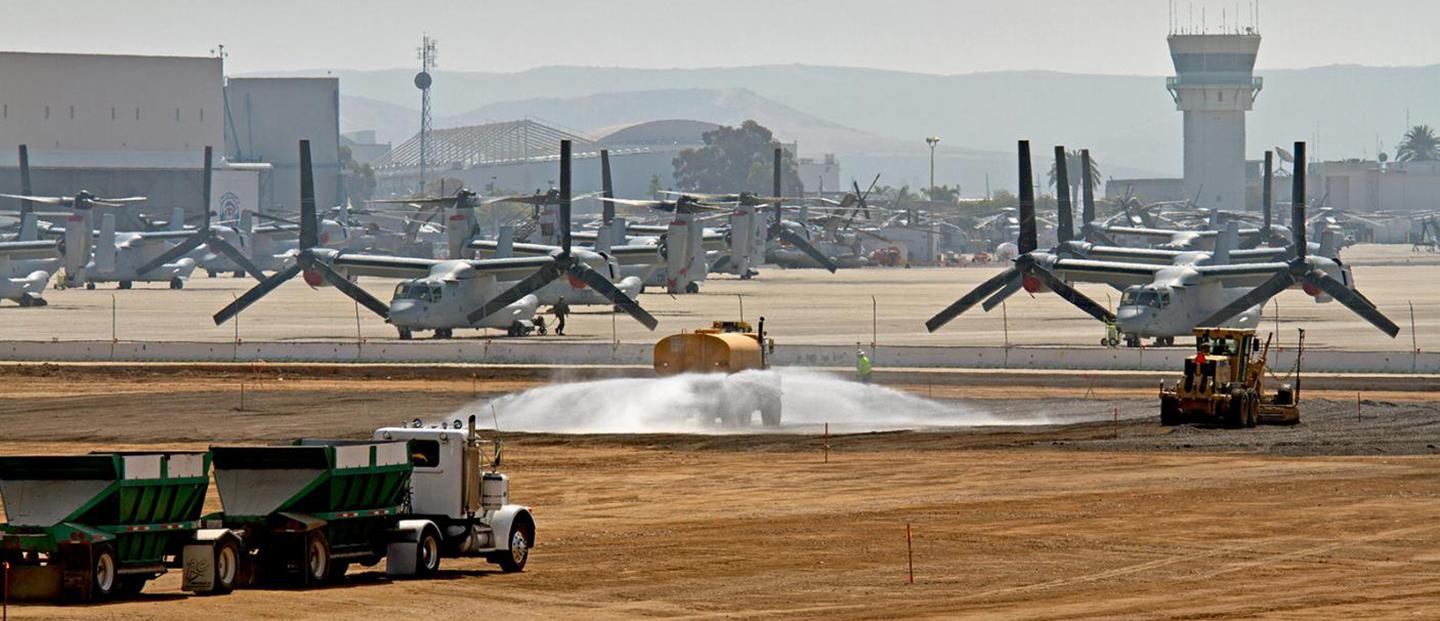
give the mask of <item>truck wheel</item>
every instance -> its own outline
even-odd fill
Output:
[[[322,531],[317,530],[312,532],[306,537],[302,568],[304,575],[304,581],[306,585],[321,584],[326,582],[329,576],[331,561],[328,540]]]
[[[1225,421],[1225,425],[1230,428],[1242,428],[1246,427],[1246,415],[1247,409],[1245,401],[1245,392],[1236,390],[1230,393],[1230,397],[1226,406]]]
[[[523,571],[528,561],[530,545],[533,540],[533,531],[527,522],[522,521],[513,525],[509,536],[510,548],[509,552],[501,552],[498,559],[498,563],[504,572],[511,573]]]
[[[1161,402],[1161,407],[1160,418],[1162,426],[1176,426],[1183,423],[1178,400],[1173,398],[1162,397]]]
[[[118,560],[112,547],[106,543],[93,547],[92,556],[91,585],[91,600],[109,599],[119,591]]]
[[[212,589],[207,594],[226,594],[231,592],[238,581],[242,556],[238,545],[233,539],[224,538],[216,544],[214,555],[214,572]]]
[[[417,542],[416,561],[416,575],[420,577],[430,576],[436,573],[439,569],[442,554],[439,535],[431,528],[424,528]]]

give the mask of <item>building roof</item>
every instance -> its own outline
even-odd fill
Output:
[[[606,133],[599,141],[607,145],[638,145],[661,146],[668,145],[691,146],[703,144],[703,134],[719,128],[718,124],[703,121],[679,119],[670,119],[637,123],[616,128]]]
[[[468,168],[480,165],[559,158],[561,140],[571,139],[573,151],[594,150],[596,143],[585,137],[531,120],[501,122],[462,127],[430,130],[428,147],[427,163],[437,168]],[[373,163],[376,169],[419,168],[420,137],[418,133]]]

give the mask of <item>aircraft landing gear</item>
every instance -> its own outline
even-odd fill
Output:
[[[1137,348],[1141,346],[1141,340],[1139,336],[1131,335],[1126,335],[1124,336],[1126,347],[1133,348]]]
[[[232,275],[233,278],[244,278],[247,274],[242,270],[235,270]]]
[[[210,278],[214,278],[218,277],[218,271],[211,269],[206,269],[207,276]]]
[[[453,334],[452,329],[436,329],[434,332],[434,339],[444,340],[452,338]]]
[[[686,285],[684,291],[689,294],[697,294],[700,292],[700,288],[697,282],[692,281]]]
[[[133,284],[132,281],[124,280],[118,282],[117,288],[121,290],[127,290],[131,289]]]
[[[96,286],[94,282],[87,282],[84,287],[88,290],[93,290],[97,287]]]
[[[399,328],[398,331],[398,339],[407,341],[413,338],[411,330],[403,328]]]
[[[182,289],[184,285],[184,281],[178,277],[174,277],[169,281],[169,285],[170,289],[175,290]]]
[[[1159,347],[1169,347],[1174,345],[1174,336],[1170,337],[1159,337],[1155,339],[1154,346]]]

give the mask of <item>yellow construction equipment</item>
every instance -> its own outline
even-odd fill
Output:
[[[767,341],[763,329],[764,321],[762,317],[760,331],[756,332],[749,323],[742,321],[717,321],[709,328],[668,336],[657,343],[654,349],[654,367],[658,375],[667,376],[685,373],[735,373],[746,370],[768,369],[767,350],[773,350],[773,341]]]
[[[1262,347],[1253,329],[1195,328],[1196,353],[1186,358],[1184,376],[1174,386],[1168,387],[1162,382],[1160,393],[1161,424],[1176,425],[1190,422],[1216,424],[1232,428],[1252,427],[1257,424],[1295,424],[1299,422],[1299,357],[1303,349],[1304,331],[1300,332],[1294,386],[1283,383],[1273,395],[1267,395],[1264,387],[1270,343],[1269,337]]]
[[[706,424],[718,423],[725,426],[747,426],[753,421],[755,412],[759,412],[761,422],[766,426],[779,426],[781,417],[781,392],[778,375],[742,373],[767,369],[774,344],[765,334],[763,316],[756,331],[745,321],[714,321],[711,328],[671,335],[659,341],[654,348],[653,365],[657,374],[662,377],[683,374],[701,374],[694,385],[698,395],[705,398],[694,413]]]

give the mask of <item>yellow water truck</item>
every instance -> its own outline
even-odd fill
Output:
[[[724,426],[742,426],[750,424],[757,410],[764,426],[778,426],[780,422],[780,389],[777,376],[741,373],[768,369],[774,343],[766,337],[762,316],[758,331],[745,321],[713,321],[711,328],[671,335],[660,340],[654,347],[653,366],[658,376],[665,377],[682,374],[698,374],[715,375],[715,383],[701,383],[714,399],[713,415],[706,413],[700,416],[708,422],[717,421]]]

